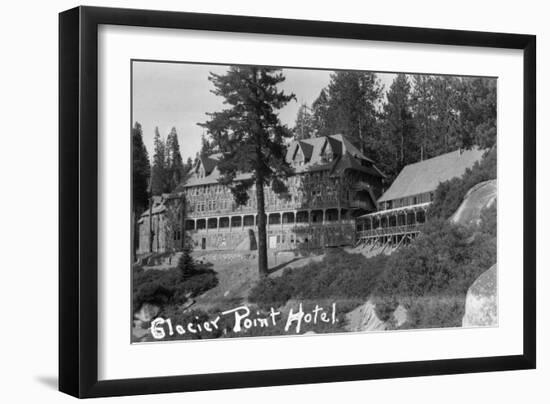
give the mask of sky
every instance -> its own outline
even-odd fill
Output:
[[[206,113],[218,111],[224,108],[223,99],[211,93],[213,86],[208,77],[210,72],[222,74],[228,70],[228,65],[217,65],[164,62],[133,61],[133,84],[132,120],[142,125],[144,142],[150,157],[152,159],[154,130],[158,126],[161,137],[166,138],[172,127],[176,127],[182,157],[185,162],[188,157],[193,157],[200,149],[201,139],[204,129],[196,124],[207,121]],[[297,101],[292,101],[279,111],[279,117],[282,123],[293,127],[299,106],[303,103],[312,104],[322,89],[328,85],[332,71],[327,70],[289,69],[284,68],[283,73],[286,80],[278,85],[287,93],[294,93]],[[378,74],[381,81],[387,90],[393,79],[394,74]]]

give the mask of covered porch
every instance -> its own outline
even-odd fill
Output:
[[[356,223],[356,230],[358,243],[373,244],[388,244],[392,246],[398,246],[411,240],[419,234],[426,221],[426,215],[430,202],[384,210],[371,213],[358,217]]]

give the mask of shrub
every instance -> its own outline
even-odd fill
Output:
[[[496,240],[491,234],[478,232],[474,234],[472,230],[438,219],[427,224],[422,235],[411,245],[400,249],[391,256],[384,272],[380,277],[374,293],[377,316],[386,321],[397,305],[402,303],[409,311],[409,323],[406,327],[455,326],[460,324],[464,308],[464,301],[468,288],[478,276],[496,262]]]
[[[186,278],[182,277],[180,270],[175,268],[164,270],[151,269],[146,271],[141,268],[136,267],[133,271],[133,308],[134,312],[140,309],[142,303],[150,303],[162,306],[173,304],[183,304],[189,297],[198,295],[216,286],[218,282],[216,274],[213,270],[205,267],[197,267],[192,276]]]
[[[288,271],[286,278],[284,275],[279,278],[262,278],[251,290],[248,297],[249,301],[256,303],[263,309],[267,310],[271,307],[279,307],[286,303],[292,296],[294,292],[293,288],[288,282]]]
[[[191,254],[193,250],[192,240],[184,233],[185,241],[182,253],[177,263],[177,267],[183,279],[191,278],[196,270],[196,266]]]
[[[313,262],[301,268],[286,269],[280,277],[262,279],[251,289],[248,299],[264,308],[279,307],[290,299],[306,300],[331,299],[337,300],[355,298],[363,299],[367,297],[375,286],[377,276],[383,271],[387,256],[380,256],[369,259],[360,254],[350,254],[338,249],[330,249],[321,262]]]

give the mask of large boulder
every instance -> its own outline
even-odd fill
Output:
[[[498,321],[497,294],[497,266],[495,263],[491,268],[480,275],[470,287],[467,293],[465,305],[465,313],[462,322],[462,327],[496,326]]]
[[[407,321],[407,310],[400,304],[393,313],[388,321],[381,320],[377,315],[375,309],[375,304],[369,299],[366,303],[347,313],[346,316],[346,330],[353,332],[374,331],[381,331],[395,328],[400,326]]]
[[[143,322],[147,322],[151,321],[156,317],[160,310],[160,307],[154,304],[148,303],[143,303],[139,311],[137,311],[134,315],[135,319],[136,319]]]
[[[460,206],[450,219],[454,223],[465,225],[479,225],[481,218],[481,211],[485,208],[489,207],[496,202],[497,194],[497,184],[496,180],[490,180],[479,183],[469,190]]]
[[[379,331],[387,329],[387,324],[378,317],[375,310],[375,306],[369,299],[369,301],[350,312],[346,314],[346,318],[347,322],[346,329],[353,332],[364,331]]]

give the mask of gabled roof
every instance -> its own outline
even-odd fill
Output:
[[[164,212],[166,210],[166,206],[163,204],[160,204],[153,206],[151,210],[153,215]],[[149,216],[149,214],[150,210],[148,209],[141,214],[141,217],[145,217]]]
[[[477,148],[469,150],[458,150],[416,163],[405,166],[390,187],[377,202],[381,202],[398,199],[434,191],[440,183],[451,179],[455,177],[461,177],[467,169],[472,167],[475,163],[481,159],[485,151]]]
[[[365,156],[341,134],[305,139],[291,142],[288,146],[285,158],[288,163],[292,165],[296,173],[310,172],[328,170],[332,174],[338,174],[347,169],[357,170],[363,172],[379,177],[384,177],[384,174],[374,166],[373,161]],[[217,167],[222,154],[218,153],[209,156],[201,158],[199,164],[203,165],[206,175],[203,177],[199,176],[196,167],[193,173],[187,178],[185,182],[176,187],[176,191],[181,191],[185,188],[199,185],[203,185],[216,183],[220,176],[220,173]],[[328,142],[335,158],[330,161],[323,160],[323,149]],[[293,164],[293,159],[297,148],[300,148],[304,156],[304,163],[301,165]],[[251,173],[241,173],[234,179],[237,181],[253,178]]]
[[[313,146],[310,144],[306,142],[302,141],[298,141],[296,142],[295,142],[297,146],[301,148],[304,155],[305,160],[308,161],[311,159],[313,151]]]
[[[206,175],[210,175],[210,174],[214,169],[217,165],[221,157],[221,153],[217,153],[207,156],[201,156],[199,159],[199,163],[204,167],[205,173]]]

